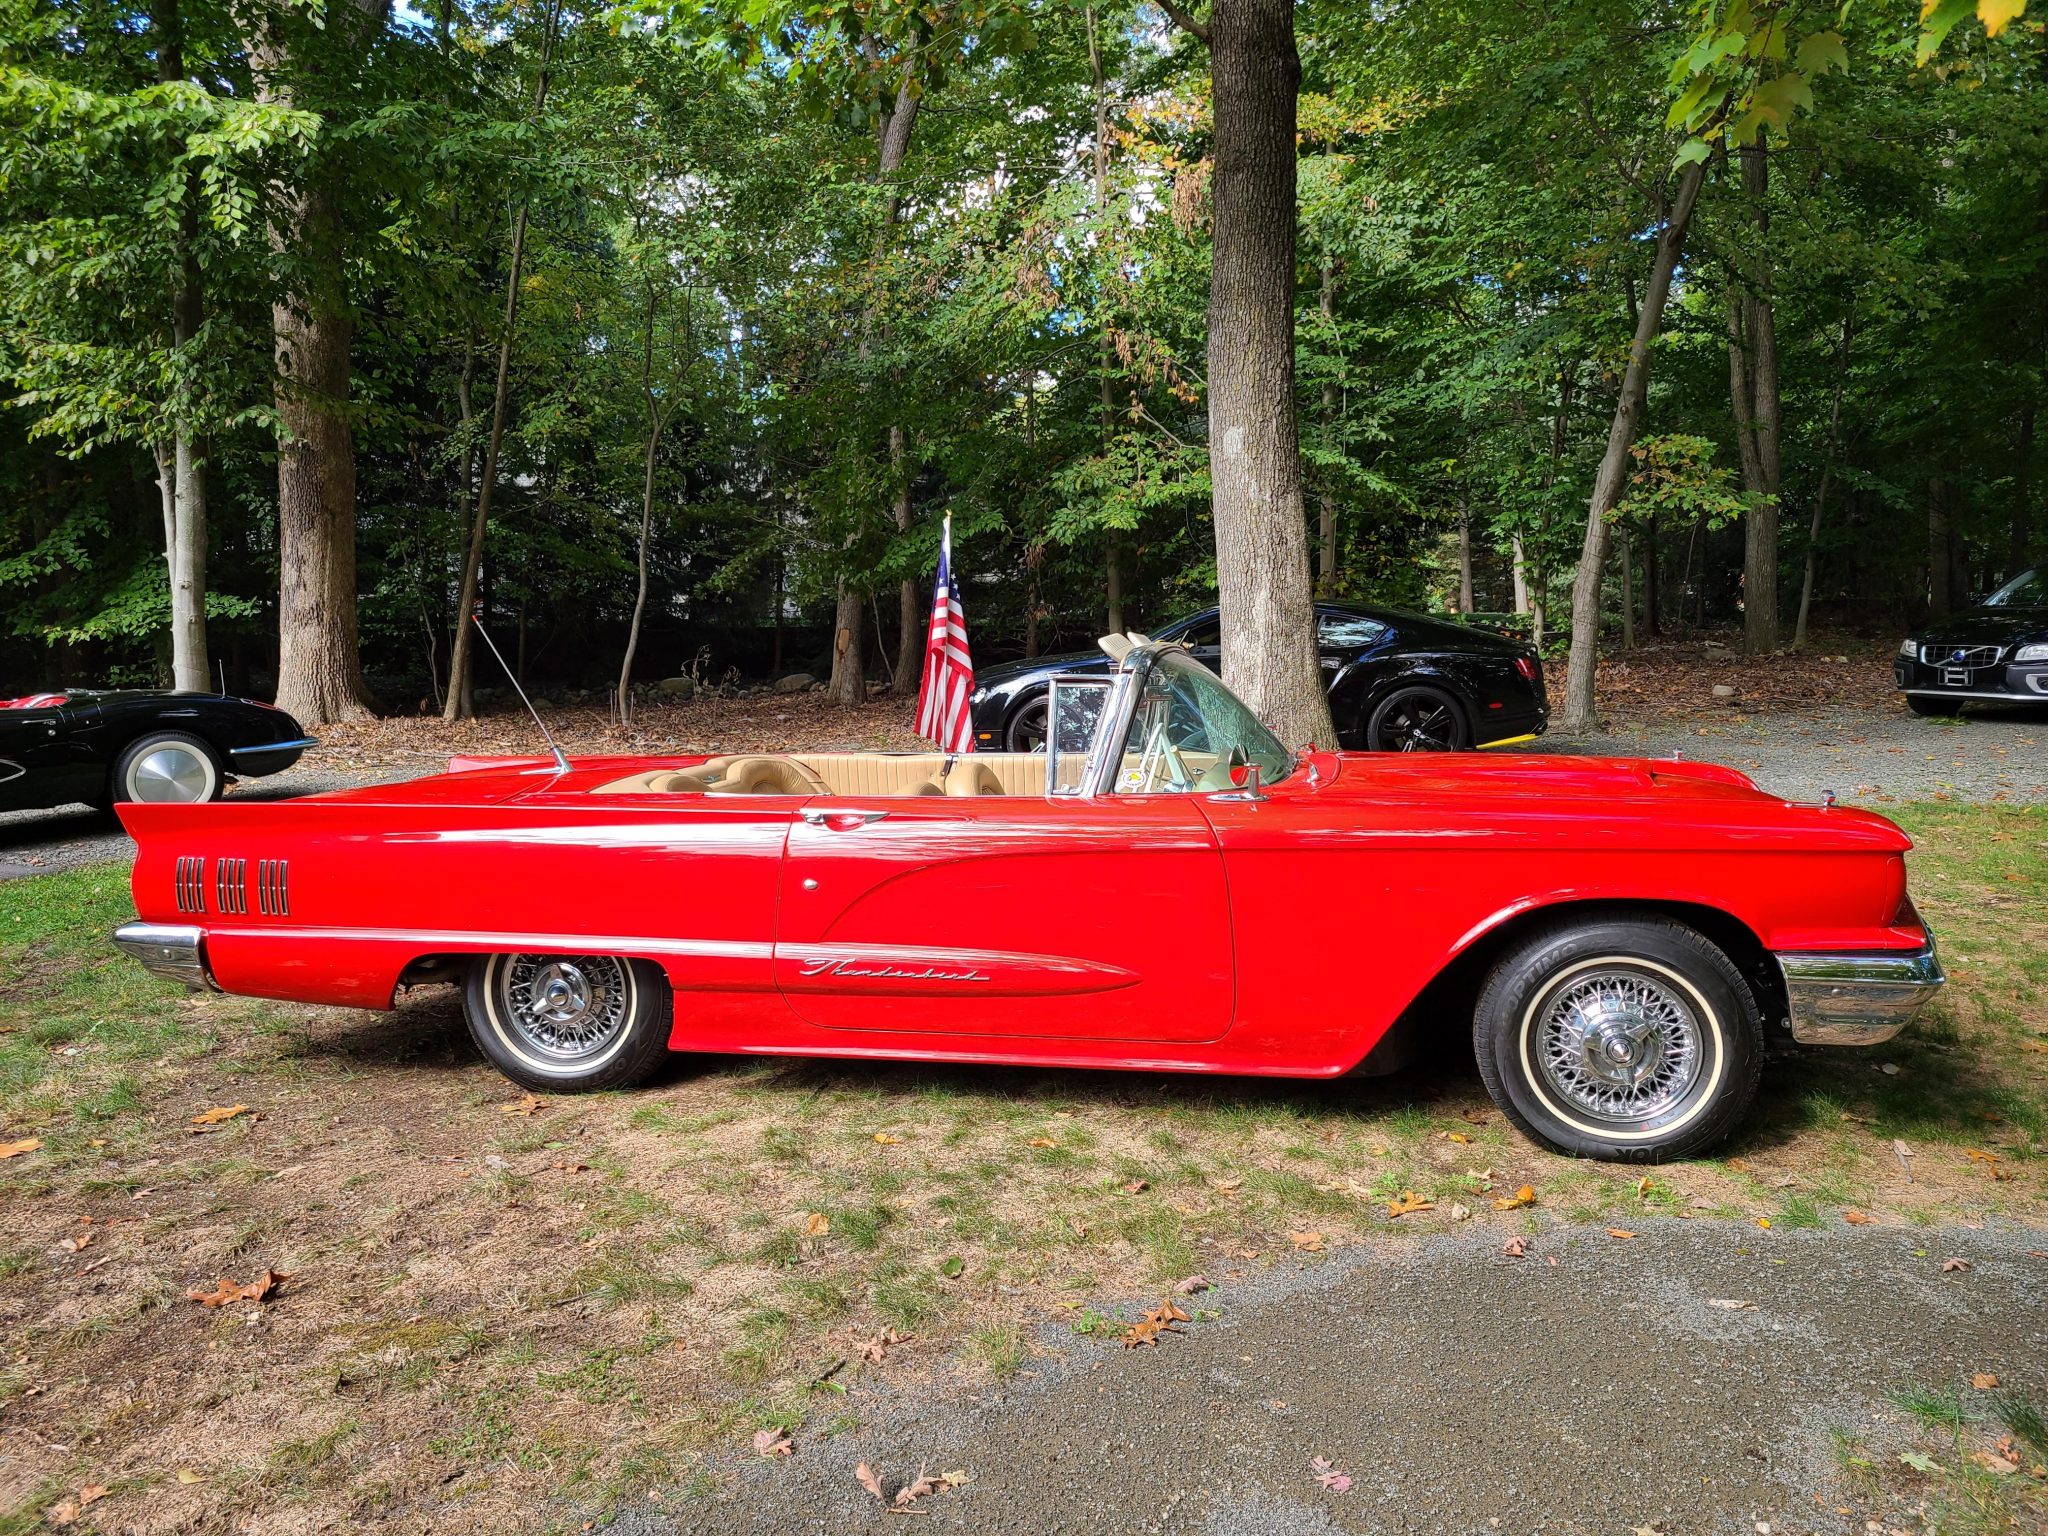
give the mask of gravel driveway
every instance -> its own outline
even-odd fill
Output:
[[[1750,774],[1766,789],[1793,799],[1814,799],[1830,788],[1843,800],[1882,805],[1944,796],[1962,800],[2048,801],[2048,711],[1976,714],[1960,722],[1922,720],[1903,713],[1840,709],[1806,715],[1762,715],[1629,725],[1590,738],[1547,737],[1514,751],[1671,757],[1728,764]],[[0,814],[0,879],[27,876],[100,860],[129,857],[133,847],[112,816],[76,808]],[[236,801],[281,799],[437,771],[438,763],[374,770],[325,767],[317,750],[303,764],[274,777],[243,782],[231,794]]]
[[[1293,1536],[1297,1533],[1691,1533],[1863,1531],[1863,1520],[1911,1518],[1844,1486],[1834,1432],[1862,1438],[1890,1463],[1905,1426],[1886,1396],[1901,1386],[1946,1387],[1982,1371],[2038,1392],[2048,1351],[2048,1263],[2038,1233],[1884,1229],[1765,1233],[1732,1223],[1659,1221],[1628,1242],[1582,1228],[1538,1234],[1524,1259],[1503,1256],[1499,1231],[1364,1247],[1319,1264],[1290,1259],[1243,1283],[1214,1268],[1220,1287],[1185,1304],[1219,1314],[1154,1347],[1130,1350],[1053,1325],[1018,1378],[971,1395],[854,1386],[840,1414],[861,1428],[836,1438],[800,1434],[790,1459],[733,1466],[716,1496],[673,1517],[631,1506],[605,1528],[622,1536],[791,1536],[900,1529],[855,1482],[854,1466],[869,1462],[892,1493],[922,1467],[969,1472],[968,1485],[921,1500],[918,1525],[939,1531]],[[1319,1489],[1309,1463],[1320,1455],[1356,1480],[1348,1493]]]

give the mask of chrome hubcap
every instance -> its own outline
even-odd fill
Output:
[[[1547,1083],[1581,1113],[1608,1121],[1653,1120],[1679,1105],[1695,1085],[1700,1075],[1702,1030],[1693,1009],[1677,990],[1649,975],[1631,970],[1603,969],[1580,974],[1550,999],[1537,1022],[1539,1064]]]
[[[148,802],[194,802],[205,799],[211,788],[211,767],[192,749],[176,744],[166,744],[153,749],[136,761],[129,774],[129,799]]]
[[[518,954],[502,970],[498,989],[502,1011],[527,1044],[542,1054],[565,1060],[579,1060],[602,1050],[616,1039],[627,1023],[627,986],[622,961],[602,956],[557,957]]]

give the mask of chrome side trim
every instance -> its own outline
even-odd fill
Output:
[[[303,751],[319,745],[318,739],[308,736],[285,741],[244,746],[229,749],[229,756],[234,757],[271,755],[289,751]]]
[[[1908,1024],[1945,983],[1930,930],[1928,945],[1917,951],[1810,953],[1777,954],[1785,981],[1793,1038],[1802,1044],[1869,1045],[1889,1040]]]
[[[116,946],[153,973],[179,982],[194,990],[219,990],[206,963],[203,931],[195,927],[132,922],[119,927],[112,936]]]

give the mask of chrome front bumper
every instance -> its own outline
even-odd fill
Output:
[[[219,990],[206,963],[203,931],[196,927],[132,922],[119,928],[112,934],[115,945],[153,973],[180,982],[192,990]]]
[[[1930,931],[1926,947],[1912,952],[1789,953],[1776,955],[1785,978],[1792,1036],[1801,1044],[1872,1045],[1891,1039],[1912,1020],[1945,982]]]

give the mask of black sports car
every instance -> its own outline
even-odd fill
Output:
[[[2048,703],[2048,565],[2025,571],[1976,606],[1930,625],[1922,634],[1903,640],[1895,659],[1895,677],[1913,713],[1923,716],[1955,716],[1966,702]]]
[[[289,768],[314,741],[292,716],[269,705],[224,695],[154,691],[67,690],[0,700],[0,812],[81,803],[105,808],[118,801],[197,801],[218,799],[232,778],[264,776]]]
[[[1493,633],[1412,613],[1349,605],[1317,604],[1318,643],[1340,749],[1444,752],[1528,739],[1546,730],[1548,713],[1540,657],[1530,646]],[[1049,682],[1053,675],[1101,672],[1110,664],[1099,652],[1037,658],[979,669],[972,709],[976,745],[986,750],[1033,751],[1044,743]],[[1184,643],[1211,670],[1221,670],[1219,610],[1211,607],[1157,631],[1154,638]]]

